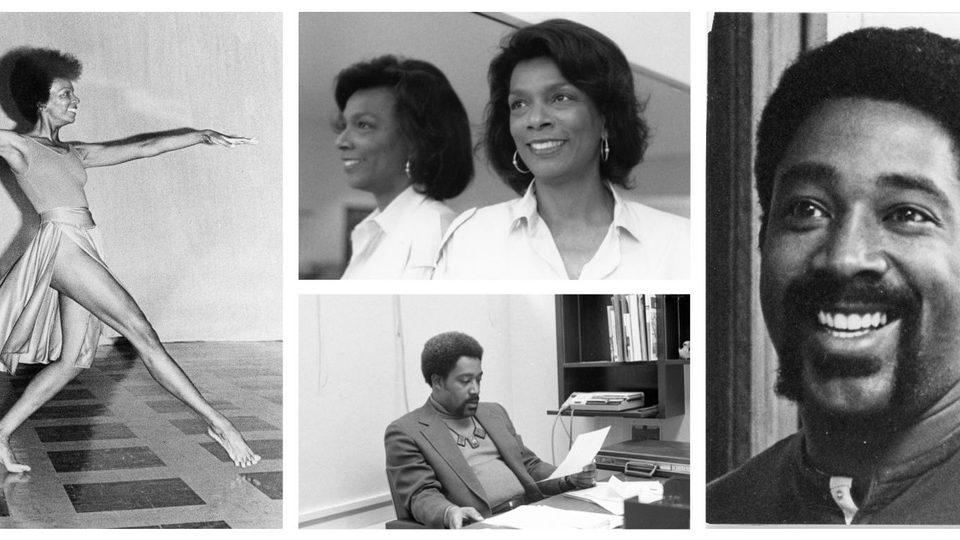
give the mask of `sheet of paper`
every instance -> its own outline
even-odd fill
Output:
[[[620,516],[590,512],[563,510],[544,505],[524,505],[504,513],[486,519],[482,522],[487,525],[520,529],[609,529],[622,526],[624,519]]]
[[[577,437],[572,447],[564,460],[547,480],[553,479],[581,472],[584,467],[592,463],[597,453],[601,448],[606,437],[610,429],[610,425],[606,427],[595,431],[581,434]]]
[[[600,506],[609,512],[616,515],[624,515],[624,500],[638,495],[640,502],[645,503],[655,502],[663,497],[663,485],[657,481],[649,481],[623,482],[612,476],[608,482],[598,484],[592,488],[568,492],[563,495],[570,497],[588,501]]]

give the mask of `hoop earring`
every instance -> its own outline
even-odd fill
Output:
[[[609,150],[610,152],[608,140],[605,134],[601,139],[601,158],[602,162],[607,162],[609,155]]]
[[[520,162],[518,154],[518,150],[515,150],[512,161],[514,166],[517,171],[523,174],[530,174],[530,170],[523,170],[520,166]]]
[[[405,173],[408,179],[412,180],[411,168],[411,164],[410,160],[407,160],[405,164]]]

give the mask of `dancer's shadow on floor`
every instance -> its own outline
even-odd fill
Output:
[[[108,393],[112,393],[117,386],[140,364],[138,355],[135,348],[125,338],[119,338],[109,345],[102,345],[91,367],[107,375],[113,382],[109,384]],[[0,416],[4,415],[22,395],[24,390],[33,378],[45,368],[47,364],[19,364],[16,375],[0,380]],[[54,402],[59,398],[71,399],[59,394],[49,401]],[[60,393],[73,391],[69,383]],[[82,378],[87,372],[82,372],[76,379]]]

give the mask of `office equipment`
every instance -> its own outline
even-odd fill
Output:
[[[619,471],[629,476],[656,477],[682,477],[689,478],[690,472],[690,452],[689,443],[683,442],[651,440],[629,440],[602,448],[597,454],[596,461],[598,468]]]
[[[569,405],[578,410],[605,411],[615,412],[640,408],[644,406],[644,396],[643,392],[574,392],[569,399]]]
[[[690,511],[689,478],[669,478],[664,483],[664,496],[660,501],[652,502],[641,502],[635,498],[624,501],[624,527],[628,529],[690,529]]]

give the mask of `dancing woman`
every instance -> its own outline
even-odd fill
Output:
[[[79,103],[73,84],[80,76],[81,64],[74,56],[49,49],[23,49],[11,70],[10,88],[17,109],[33,127],[24,133],[0,130],[0,156],[6,161],[23,191],[40,216],[40,229],[25,252],[0,283],[0,371],[14,373],[20,363],[48,363],[31,381],[24,392],[0,420],[0,463],[10,473],[30,471],[30,467],[17,461],[8,442],[14,430],[94,360],[103,321],[132,343],[149,372],[164,388],[199,414],[208,424],[208,434],[224,448],[237,466],[248,467],[261,459],[247,445],[237,428],[203,398],[195,386],[167,352],[135,301],[108,269],[100,255],[99,239],[84,192],[86,168],[108,166],[149,157],[203,143],[230,147],[255,141],[246,138],[226,136],[211,130],[184,129],[160,134],[143,135],[106,143],[62,142],[59,130],[75,121]]]

